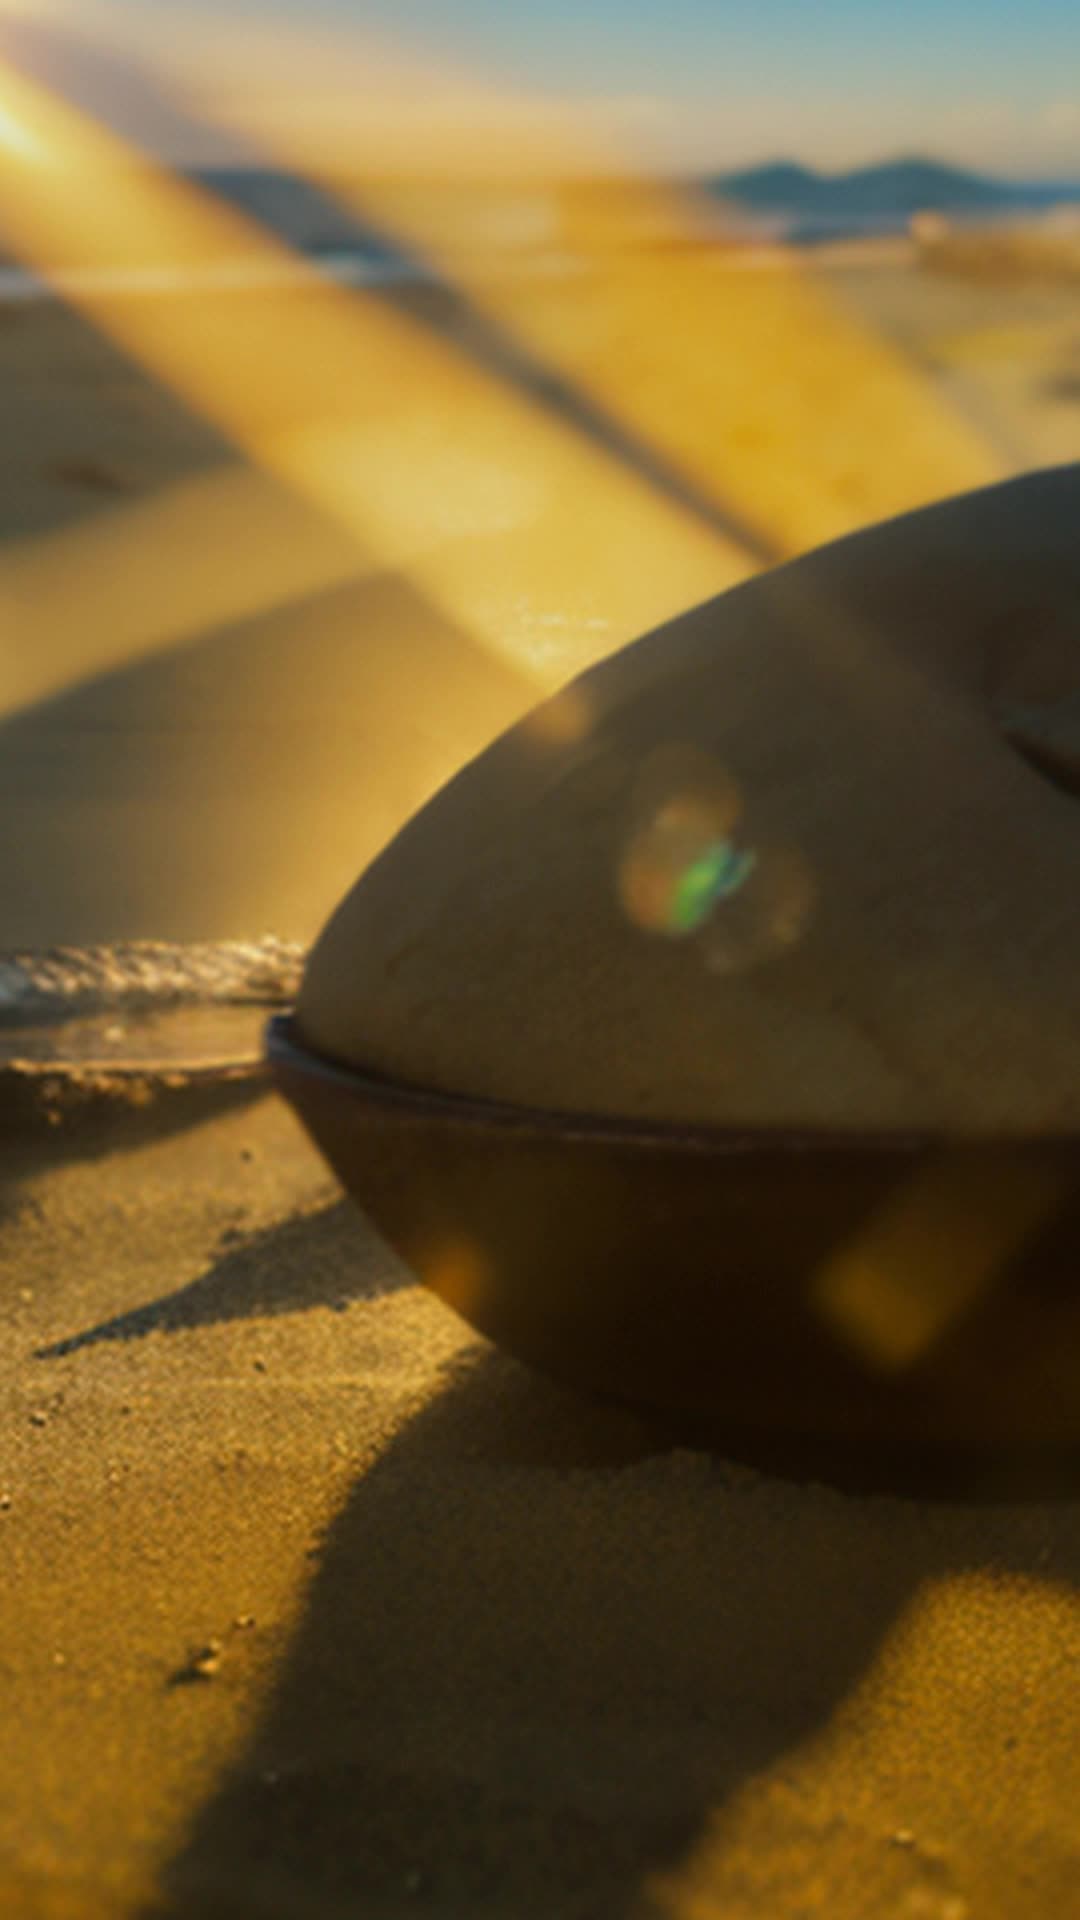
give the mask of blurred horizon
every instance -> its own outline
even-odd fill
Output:
[[[831,146],[814,133],[836,104],[822,80],[849,8],[829,0],[812,59],[801,14],[780,45],[781,0],[737,31],[683,1],[611,35],[607,0],[593,23],[501,12],[485,26],[482,0],[448,0],[444,17],[406,0],[389,35],[378,8],[228,3],[212,16],[199,0],[0,0],[0,314],[11,426],[0,474],[0,598],[18,635],[0,689],[12,821],[0,870],[6,939],[27,947],[284,936],[307,943],[350,881],[448,777],[526,712],[537,714],[537,749],[588,735],[589,698],[550,699],[618,649],[769,566],[913,508],[1076,456],[1080,433],[1080,192],[1008,189],[1004,147],[988,162],[962,113],[988,76],[957,44],[949,78],[932,22],[902,27],[931,81],[869,30],[851,40]],[[1072,111],[1056,80],[1077,17],[1027,82],[1017,56],[1015,110],[1038,122],[1064,165]],[[844,180],[845,163],[893,151],[935,154]],[[893,89],[891,115],[863,79],[868,58]],[[825,181],[777,158],[795,151],[835,172]],[[774,163],[735,189],[724,174],[755,159]],[[654,56],[653,95],[632,88],[645,55]],[[775,74],[772,108],[754,88],[765,63]]]
[[[171,166],[225,165],[235,153],[227,124],[195,126],[183,109],[193,77],[209,79],[223,102],[248,87],[270,100],[331,164],[339,141],[352,150],[358,138],[389,169],[481,141],[491,157],[506,146],[518,164],[539,146],[548,169],[553,147],[585,128],[641,171],[678,180],[790,161],[827,175],[914,157],[1008,180],[1080,182],[1080,49],[1080,11],[1057,0],[1033,0],[1021,15],[995,0],[917,0],[901,13],[832,0],[810,11],[776,0],[740,11],[675,0],[661,14],[632,0],[600,0],[584,13],[556,0],[538,12],[476,0],[402,0],[397,4],[229,0],[212,9],[201,0],[0,0],[0,55]],[[151,98],[136,80],[141,70],[168,77]]]

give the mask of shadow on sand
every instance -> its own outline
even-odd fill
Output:
[[[235,1230],[235,1244],[227,1248],[204,1275],[157,1300],[49,1344],[36,1352],[38,1360],[53,1360],[102,1343],[134,1341],[155,1333],[203,1327],[244,1319],[265,1318],[328,1306],[343,1313],[358,1294],[386,1293],[414,1283],[389,1252],[378,1263],[376,1287],[370,1281],[370,1239],[354,1209],[344,1200],[247,1236]],[[272,1245],[272,1261],[265,1257]]]
[[[636,1417],[570,1396],[487,1350],[467,1359],[360,1480],[326,1536],[301,1623],[257,1727],[186,1836],[146,1920],[267,1920],[288,1914],[394,1916],[413,1898],[447,1916],[513,1915],[518,1920],[611,1920],[650,1912],[649,1880],[685,1859],[710,1817],[740,1786],[825,1728],[872,1663],[883,1639],[924,1581],[945,1573],[986,1568],[1080,1584],[1080,1507],[970,1508],[847,1497],[767,1480],[690,1450],[672,1452]],[[290,1268],[302,1261],[306,1235],[317,1264],[328,1220],[291,1226]]]

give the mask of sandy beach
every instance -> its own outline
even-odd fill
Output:
[[[52,302],[0,306],[6,432],[0,457],[0,601],[12,639],[0,669],[0,785],[8,827],[0,853],[5,948],[132,938],[223,939],[270,933],[309,942],[358,871],[441,782],[548,691],[646,629],[767,564],[905,507],[1080,453],[1080,411],[1069,384],[1074,352],[1071,291],[956,287],[871,254],[866,267],[847,262],[812,276],[718,271],[706,257],[507,288],[465,315],[429,290],[356,295],[358,336],[389,323],[402,363],[384,391],[362,500],[384,516],[374,545],[232,450],[224,437],[79,315]],[[681,351],[640,348],[672,298],[683,310]],[[277,320],[300,354],[308,320],[299,295],[282,294]],[[409,377],[440,383],[418,417]],[[621,395],[611,373],[631,352],[636,374]],[[259,296],[240,293],[238,322],[250,325]],[[527,331],[507,380],[510,328]],[[415,356],[431,338],[441,343],[437,366]]]
[[[1023,1920],[1080,1912],[1077,1835],[1080,1512],[1070,1503],[978,1509],[863,1497],[774,1481],[664,1440],[632,1418],[572,1399],[495,1356],[404,1274],[338,1196],[280,1104],[263,1097],[212,1113],[160,1109],[6,1147],[0,1254],[9,1291],[3,1474],[5,1737],[0,1822],[0,1910],[30,1920],[321,1915],[664,1916],[908,1915]]]
[[[497,1355],[416,1285],[348,1204],[280,1101],[257,1078],[204,1090],[168,1085],[0,1119],[0,1282],[6,1309],[0,1445],[0,1915],[30,1920],[807,1920],[1067,1920],[1080,1915],[1080,1503],[982,1506],[865,1497],[785,1482],[671,1442],[636,1417],[568,1396]],[[362,864],[442,780],[550,686],[679,604],[762,563],[736,536],[765,519],[725,468],[727,520],[671,535],[652,574],[633,574],[631,533],[653,525],[636,495],[596,490],[596,522],[569,539],[579,502],[473,478],[487,518],[443,528],[423,584],[262,474],[69,311],[28,303],[0,311],[0,377],[11,424],[0,447],[0,602],[10,623],[0,702],[0,944],[6,951],[129,939],[310,939]],[[904,263],[831,268],[830,290],[963,425],[947,443],[1001,473],[1080,455],[1069,294],[930,285]],[[880,502],[881,449],[868,440],[846,479],[848,525]],[[520,567],[532,553],[545,582],[503,654],[476,638],[512,621]],[[799,549],[798,459],[783,508],[788,552]],[[912,466],[906,496],[932,498],[952,482]],[[706,426],[679,415],[684,470]],[[673,513],[670,474],[634,472]],[[639,434],[663,383],[639,387]],[[583,314],[581,338],[602,343],[601,314]]]

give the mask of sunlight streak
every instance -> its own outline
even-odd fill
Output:
[[[18,643],[0,655],[0,718],[92,677],[137,662],[203,633],[268,612],[288,602],[357,580],[366,570],[360,550],[344,531],[250,468],[235,465],[213,471],[134,504],[96,515],[72,528],[30,538],[0,552],[0,621]]]
[[[7,108],[0,101],[0,149],[6,149],[19,160],[34,163],[40,162],[45,156],[45,150],[31,128],[22,121],[17,114]]]
[[[264,152],[313,180],[355,214],[380,226],[468,293],[470,305],[609,412],[782,554],[791,554],[942,495],[987,483],[1002,474],[997,453],[953,409],[925,373],[842,309],[794,255],[773,248],[761,272],[744,272],[751,255],[724,229],[724,210],[704,197],[640,176],[632,152],[620,151],[601,118],[562,116],[518,91],[452,72],[443,109],[408,165],[389,136],[380,149],[368,114],[353,116],[330,147],[316,115],[298,115],[283,72],[240,56],[189,65],[200,109],[254,139]],[[385,68],[386,51],[375,44],[371,68],[381,75],[376,126],[409,125],[430,101],[431,79],[424,65]],[[295,48],[313,97],[338,95],[332,41]]]
[[[264,229],[160,168],[10,68],[0,69],[0,99],[53,162],[42,170],[9,153],[0,166],[11,188],[10,240],[23,261],[50,278],[78,269],[122,269],[154,262],[194,272],[242,258],[290,269],[293,287],[201,294],[194,310],[184,297],[132,300],[97,278],[71,283],[70,300],[123,350],[228,436],[247,456],[339,522],[379,566],[404,568],[428,599],[523,676],[523,707],[645,627],[745,576],[752,564],[736,544],[701,526],[618,460],[550,416],[546,408],[443,342],[417,320],[375,297],[338,290]]]
[[[756,1683],[778,1718],[798,1727],[802,1700],[818,1703],[818,1721],[803,1717],[802,1738],[717,1800],[681,1863],[652,1877],[641,1910],[651,1920],[704,1920],[808,1911],[808,1893],[819,1910],[966,1919],[984,1904],[1023,1910],[1033,1870],[1053,1833],[1068,1861],[1080,1768],[1073,1713],[1063,1704],[1064,1662],[1077,1648],[1080,1612],[1071,1584],[1042,1570],[1054,1550],[1068,1552],[1069,1530],[1048,1507],[959,1532],[922,1506],[887,1505],[875,1526],[869,1501],[847,1537],[849,1593],[863,1598],[862,1612],[826,1575],[826,1540],[842,1565],[841,1530],[828,1508],[792,1522],[792,1560],[806,1579],[790,1588],[792,1621],[777,1624],[773,1664]],[[969,1544],[975,1537],[983,1565],[936,1567],[932,1540]],[[995,1816],[987,1811],[987,1792],[1000,1798],[1006,1847],[978,1844]],[[845,1686],[834,1698],[824,1675],[839,1667]],[[736,1723],[745,1695],[740,1686],[728,1709]],[[841,1636],[846,1628],[854,1651],[846,1672]],[[815,1527],[816,1553],[805,1550],[808,1528]]]

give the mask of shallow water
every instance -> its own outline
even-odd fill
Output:
[[[54,949],[36,954],[0,955],[0,1067],[22,1064],[84,1070],[97,1066],[110,1070],[199,1069],[233,1067],[261,1061],[266,1019],[294,998],[305,954],[300,946],[272,938],[250,943],[225,942],[185,946],[146,942],[106,947]]]

